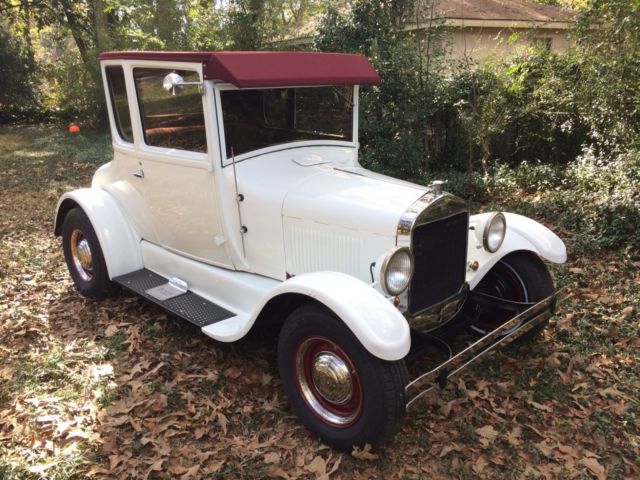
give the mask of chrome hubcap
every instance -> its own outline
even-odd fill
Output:
[[[351,376],[347,366],[343,359],[331,352],[323,351],[316,355],[312,367],[312,380],[319,394],[327,401],[340,405],[344,404],[349,401],[352,395],[352,385]]]
[[[71,235],[70,243],[72,259],[77,272],[84,281],[90,281],[92,277],[93,271],[92,255],[90,246],[88,241],[80,230],[74,230]]]
[[[311,411],[323,422],[335,428],[345,428],[353,424],[360,416],[362,409],[362,389],[358,375],[350,359],[340,347],[326,337],[316,336],[307,338],[300,343],[294,354],[294,363],[295,377],[300,394]]]

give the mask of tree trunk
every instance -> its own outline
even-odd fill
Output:
[[[23,37],[27,46],[27,53],[31,67],[35,64],[35,59],[32,39],[31,34],[31,14],[28,1],[26,0],[21,0],[20,4],[20,8],[22,12],[23,20],[24,24],[23,29]]]
[[[488,170],[488,166],[490,155],[490,145],[489,138],[485,136],[486,137],[483,137],[481,142],[482,148],[483,153],[481,161],[484,174],[487,174]]]
[[[165,48],[170,49],[175,49],[179,46],[177,40],[179,37],[180,27],[179,14],[174,0],[156,0],[155,18],[157,27],[157,33],[158,37],[163,43]]]
[[[78,48],[82,61],[89,71],[92,71],[91,64],[91,60],[89,57],[89,47],[82,34],[82,27],[73,10],[73,6],[71,0],[59,0],[65,15],[66,23]]]
[[[101,52],[109,50],[109,44],[110,38],[108,29],[107,18],[105,12],[104,0],[93,0],[93,16],[95,27],[95,42],[97,50]]]

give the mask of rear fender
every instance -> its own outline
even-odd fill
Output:
[[[97,235],[105,260],[109,276],[112,278],[143,268],[142,258],[139,246],[140,238],[130,225],[114,198],[106,191],[96,188],[85,188],[65,193],[58,202],[54,226],[54,233],[58,236],[62,234],[62,225],[67,213],[72,209],[78,207],[82,209],[89,219]]]

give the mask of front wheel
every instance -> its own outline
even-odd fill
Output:
[[[536,303],[555,293],[555,289],[551,275],[547,268],[539,257],[529,252],[515,252],[503,257],[483,278],[473,290],[510,301]],[[497,328],[513,317],[513,312],[490,310],[482,312],[470,327],[473,333],[484,335]],[[545,327],[547,323],[543,323],[525,334],[522,338],[527,339],[533,337]],[[519,324],[505,332],[505,336],[520,326]]]
[[[344,323],[331,312],[317,305],[305,305],[294,311],[287,319],[280,333],[278,347],[278,357],[279,369],[284,389],[292,409],[310,431],[319,436],[325,443],[343,451],[349,451],[355,446],[361,447],[368,443],[375,446],[391,439],[403,421],[405,413],[405,400],[404,389],[409,380],[404,361],[385,361],[372,356],[362,345]]]

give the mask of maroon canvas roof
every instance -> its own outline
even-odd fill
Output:
[[[185,62],[202,62],[204,79],[213,79],[228,82],[240,88],[288,86],[334,85],[377,85],[380,81],[379,76],[366,57],[359,55],[336,53],[304,52],[269,52],[265,51],[197,52],[120,51],[101,53],[100,60],[121,59],[156,60]]]

